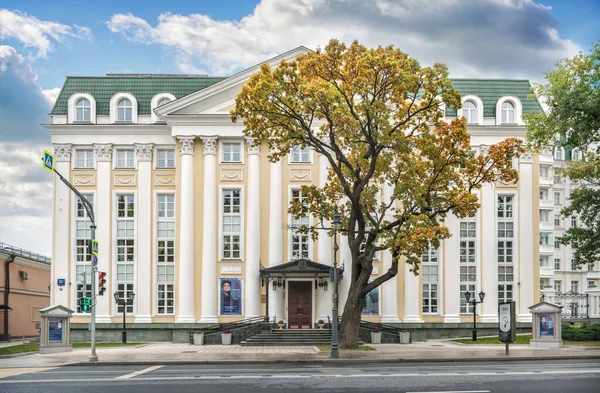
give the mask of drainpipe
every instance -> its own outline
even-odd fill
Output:
[[[10,341],[9,326],[9,299],[10,287],[9,264],[14,262],[15,256],[11,254],[9,259],[5,260],[5,277],[4,300],[4,334],[0,335],[0,341]]]

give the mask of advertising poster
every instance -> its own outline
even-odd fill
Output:
[[[58,318],[49,318],[48,320],[49,334],[48,339],[49,343],[63,343],[63,328],[62,319]]]
[[[362,315],[379,315],[380,310],[379,303],[379,286],[367,294],[363,300],[363,304]]]
[[[242,279],[236,278],[222,278],[219,280],[220,296],[220,315],[242,315],[242,293],[243,288],[242,283]]]
[[[554,338],[554,323],[552,314],[539,314],[539,333],[541,338],[543,337]]]

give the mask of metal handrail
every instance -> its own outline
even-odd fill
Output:
[[[244,328],[252,325],[253,326],[259,323],[264,322],[264,317],[256,317],[252,318],[248,318],[233,322],[219,324],[219,325],[202,329],[206,335],[219,334],[226,330],[240,330]]]
[[[37,253],[26,250],[4,243],[0,243],[0,252],[5,252],[9,254],[26,258],[50,264],[51,262],[51,258]]]
[[[395,326],[382,324],[383,323],[377,323],[361,320],[360,324],[360,328],[367,330],[372,330],[376,328],[380,330],[381,332],[391,334],[397,335],[401,331],[410,331],[410,329],[403,328]]]

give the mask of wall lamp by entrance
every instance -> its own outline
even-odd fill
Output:
[[[328,281],[325,279],[321,277],[319,277],[318,280],[315,280],[315,288],[316,290],[319,286],[320,287],[324,288],[325,291],[327,291],[328,285]]]
[[[274,278],[273,283],[273,290],[275,291],[277,287],[283,287],[284,290],[285,288],[285,282],[281,277],[275,280]]]

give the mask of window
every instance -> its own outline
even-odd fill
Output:
[[[550,221],[550,213],[548,210],[544,210],[540,209],[539,212],[540,218],[540,222],[545,223],[549,223]]]
[[[130,122],[132,121],[133,111],[133,106],[130,100],[128,99],[123,99],[118,102],[117,107],[117,121],[126,122]]]
[[[498,218],[511,219],[513,216],[513,196],[498,196],[498,207],[497,216]]]
[[[117,201],[117,229],[116,233],[117,247],[117,259],[116,264],[117,272],[117,290],[119,297],[127,299],[127,294],[134,290],[135,252],[135,204],[133,195],[119,195]],[[133,305],[126,305],[126,313],[133,313],[134,309]],[[118,304],[117,313],[123,313],[123,306]]]
[[[175,215],[174,202],[175,198],[173,194],[157,195],[157,215],[158,219],[157,226],[157,314],[174,314],[174,287],[175,283],[174,274],[174,249],[175,227],[174,219]]]
[[[588,280],[588,287],[591,288],[596,288],[597,286],[597,281],[595,280]]]
[[[157,167],[162,169],[163,168],[174,168],[175,166],[175,151],[173,150],[158,150],[158,152]]]
[[[561,192],[554,192],[554,204],[557,205],[561,205],[562,198],[561,197]]]
[[[476,222],[460,222],[460,263],[475,263],[476,253]]]
[[[77,299],[84,297],[91,297],[92,293],[92,279],[94,279],[92,274],[91,257],[89,250],[91,246],[90,242],[91,236],[91,221],[83,204],[79,198],[77,200],[75,227],[76,258],[75,267],[75,279],[76,285]],[[83,194],[84,197],[93,207],[94,201],[92,194]],[[81,306],[77,302],[77,312],[81,313]]]
[[[581,153],[579,149],[573,149],[572,152],[572,161],[577,161],[581,160]]]
[[[561,258],[554,258],[554,270],[556,271],[560,271],[561,269]]]
[[[117,168],[135,168],[134,157],[134,151],[132,150],[117,150]]]
[[[511,301],[513,300],[513,285],[515,284],[509,283],[511,284],[506,283],[508,284],[498,284],[498,302],[501,303]]]
[[[554,290],[559,293],[562,292],[562,281],[560,280],[554,280]]]
[[[295,146],[292,150],[291,155],[291,162],[296,163],[305,163],[310,162],[310,147],[307,146],[303,148],[299,146]]]
[[[462,111],[463,115],[467,120],[467,123],[477,123],[478,119],[477,118],[477,108],[474,102],[470,101],[466,101],[464,102]]]
[[[93,150],[89,149],[83,149],[81,150],[77,150],[76,153],[76,168],[93,168],[94,166],[94,155]]]
[[[576,228],[577,226],[577,217],[575,216],[571,216],[571,226],[572,228]]]
[[[513,263],[513,241],[498,241],[498,263],[509,264]]]
[[[506,124],[504,123],[508,123],[510,124],[515,123],[515,108],[513,103],[511,102],[506,101],[502,103],[501,110],[501,123]]]
[[[560,241],[557,239],[555,239],[554,242],[554,248],[556,249],[560,249]]]
[[[554,218],[554,225],[555,227],[559,227],[561,226],[561,222],[560,217],[559,215],[555,215]]]
[[[540,245],[546,246],[551,244],[552,238],[552,233],[548,232],[540,232],[540,239],[539,241]]]
[[[572,271],[581,270],[580,266],[578,266],[573,260],[571,263],[571,269]]]
[[[539,193],[539,199],[543,201],[548,200],[548,191],[546,190],[540,190]]]
[[[548,265],[549,257],[545,256],[540,256],[539,260],[540,262],[540,267],[548,267]]]
[[[75,119],[76,121],[85,122],[90,122],[91,120],[91,106],[89,100],[85,99],[81,99],[77,101],[76,106],[76,115]]]
[[[571,292],[575,293],[579,293],[579,281],[572,281],[571,284]]]
[[[160,99],[158,103],[157,102],[157,107],[163,106],[171,101],[169,98],[164,98]],[[161,117],[156,120],[159,122],[165,122],[165,119]]]
[[[310,239],[308,234],[299,233],[297,229],[302,226],[309,226],[309,216],[303,216],[297,219],[292,216],[291,219],[292,234],[291,232],[292,260],[296,259],[309,258],[309,243]],[[304,203],[305,196],[304,198],[300,189],[292,190],[292,200]]]
[[[471,294],[471,299],[473,296],[477,297],[476,286],[476,266],[460,266],[460,313],[473,313],[473,305],[470,303],[467,308],[465,294],[468,290]]]
[[[588,272],[594,271],[594,263],[588,263]]]
[[[241,221],[241,202],[240,189],[234,190],[223,190],[223,215],[222,219],[223,243],[223,259],[241,259],[241,236],[242,232]]]
[[[422,253],[422,273],[423,277],[422,281],[423,289],[423,298],[422,307],[423,313],[433,314],[438,313],[438,250],[430,247]]]
[[[558,146],[555,148],[554,155],[554,159],[556,160],[560,160],[560,161],[564,160],[564,150],[562,147]]]
[[[550,284],[550,279],[548,278],[541,278],[540,281],[540,290],[544,290],[547,289],[552,288]]]
[[[241,143],[223,143],[222,146],[223,154],[222,158],[222,162],[241,162]]]

